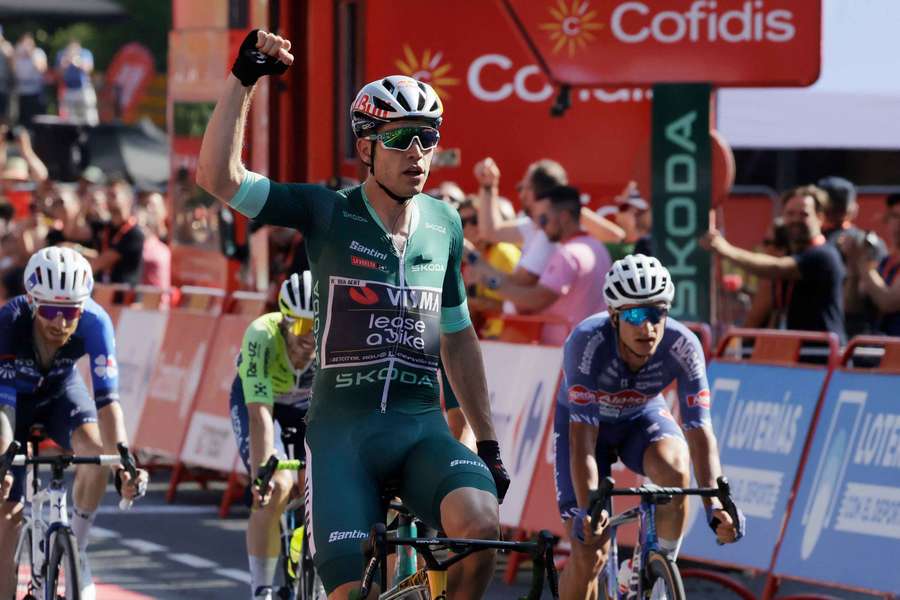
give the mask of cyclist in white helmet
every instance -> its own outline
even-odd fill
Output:
[[[92,270],[85,258],[70,248],[49,247],[39,250],[30,259],[23,274],[26,294],[11,299],[0,311],[0,449],[5,450],[13,439],[25,445],[32,423],[43,423],[48,435],[63,448],[81,455],[117,454],[116,443],[128,443],[121,406],[118,401],[118,382],[113,325],[106,311],[90,298],[93,285]],[[91,526],[98,506],[106,489],[109,472],[107,467],[81,465],[77,467],[73,495],[72,528],[76,537],[81,564],[81,599],[91,599],[95,593],[86,551]],[[18,526],[21,522],[25,467],[16,467],[3,483],[0,515],[0,564],[11,565]],[[137,481],[131,481],[127,471],[116,468],[116,485],[123,497],[131,499],[142,494],[147,482],[147,473],[141,470]],[[16,585],[15,572],[7,568],[0,577],[0,598],[13,597]],[[93,388],[93,401],[75,364],[85,354],[89,355]]]
[[[463,239],[459,216],[449,205],[422,193],[440,136],[443,105],[431,85],[401,74],[380,78],[363,87],[349,108],[357,155],[370,171],[362,185],[336,192],[317,185],[280,183],[244,168],[240,161],[246,116],[255,82],[262,76],[282,74],[294,60],[290,40],[256,29],[245,38],[206,129],[198,161],[197,184],[256,222],[292,227],[303,233],[313,279],[313,295],[321,310],[316,319],[317,369],[305,436],[307,463],[307,517],[314,563],[331,598],[345,599],[358,587],[364,561],[358,540],[385,516],[380,497],[397,482],[403,502],[425,522],[453,537],[494,538],[499,535],[498,505],[509,485],[493,425],[479,343],[469,316],[461,270]],[[481,552],[464,559],[450,576],[448,594],[452,597],[481,598],[493,574],[494,552]],[[477,455],[451,436],[440,409],[437,371],[440,358],[476,437]]]
[[[274,454],[286,459],[284,440],[295,448],[295,458],[303,458],[304,418],[308,408],[315,371],[311,273],[307,270],[301,274],[291,274],[281,285],[278,301],[279,311],[265,314],[253,321],[245,332],[240,353],[237,358],[238,372],[234,380],[230,397],[232,424],[241,458],[253,481],[259,469]],[[276,471],[265,494],[261,496],[253,486],[254,500],[246,538],[251,581],[251,597],[268,600],[273,597],[273,583],[279,556],[279,519],[289,501],[294,482],[290,471]],[[294,430],[294,434],[283,440],[284,430]]]
[[[610,311],[592,315],[577,325],[566,341],[564,352],[564,378],[558,394],[554,426],[556,446],[556,479],[559,510],[572,543],[572,555],[560,579],[560,597],[567,600],[597,598],[598,575],[604,564],[608,547],[601,538],[602,523],[591,523],[587,512],[589,490],[597,487],[600,478],[610,474],[611,465],[619,458],[628,468],[662,486],[688,487],[691,461],[698,485],[715,487],[721,468],[709,410],[710,394],[703,351],[696,335],[668,315],[676,291],[670,273],[657,259],[638,254],[615,261],[607,275],[603,290]],[[686,517],[684,499],[676,497],[669,504],[658,507],[656,524],[661,548],[673,561],[677,556]],[[704,499],[709,524],[722,544],[737,541],[744,533],[743,515],[735,524],[716,499]],[[676,381],[680,403],[680,427],[668,409],[661,392]]]

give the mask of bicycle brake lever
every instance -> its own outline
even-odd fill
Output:
[[[717,483],[718,491],[717,495],[723,506],[723,508],[729,515],[732,519],[733,523],[737,524],[738,520],[738,515],[737,508],[731,496],[730,488],[730,484],[726,476],[721,476],[717,478]]]
[[[592,490],[589,496],[589,512],[592,524],[596,524],[602,512],[607,507],[609,499],[615,483],[614,479],[610,477],[605,477],[596,490]]]
[[[136,481],[138,476],[137,469],[134,459],[128,447],[122,442],[117,443],[117,447],[120,457],[122,467],[126,470],[133,481]],[[127,510],[131,508],[133,501],[123,497],[120,499],[119,506],[120,510]]]
[[[9,445],[5,453],[0,458],[0,482],[4,479],[8,471],[12,464],[14,458],[21,448],[21,444],[14,439]]]

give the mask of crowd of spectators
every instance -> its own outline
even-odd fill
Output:
[[[23,292],[22,274],[30,254],[45,246],[66,245],[77,249],[92,262],[97,282],[135,286],[140,284],[151,285],[167,291],[171,286],[171,253],[168,245],[167,210],[163,196],[155,191],[137,189],[122,176],[104,173],[96,167],[88,167],[74,184],[49,180],[47,168],[31,147],[29,131],[23,127],[10,128],[0,123],[0,302]]]

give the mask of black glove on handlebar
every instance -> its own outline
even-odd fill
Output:
[[[258,33],[259,29],[254,29],[247,35],[242,43],[231,71],[244,87],[252,87],[260,77],[267,75],[281,75],[287,70],[288,66],[276,58],[262,53],[257,49]]]
[[[501,504],[510,485],[511,479],[502,462],[499,445],[498,441],[492,440],[485,440],[477,442],[477,454],[486,464],[494,480],[497,490],[498,500]]]

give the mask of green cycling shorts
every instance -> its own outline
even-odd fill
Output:
[[[389,411],[385,413],[375,411],[350,417],[312,419],[306,429],[306,497],[307,523],[311,523],[311,549],[316,567],[329,594],[340,585],[358,580],[364,567],[361,545],[374,523],[384,521],[382,490],[387,482],[399,484],[400,495],[405,505],[430,526],[440,529],[440,505],[445,496],[456,489],[469,487],[496,493],[496,488],[489,470],[479,457],[452,437],[440,410],[413,416]]]

